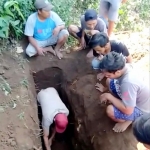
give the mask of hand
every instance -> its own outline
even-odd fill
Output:
[[[97,90],[101,91],[99,92],[104,92],[107,88],[102,85],[101,83],[97,83],[95,86]]]
[[[109,99],[110,101],[110,93],[105,93],[101,95],[100,98],[101,103],[105,103],[106,104]]]
[[[82,37],[81,40],[81,45],[84,50],[86,47],[86,43],[84,37]]]
[[[92,36],[96,34],[96,33],[100,33],[99,32],[98,30],[89,30],[85,29],[84,31],[87,35]]]
[[[98,58],[98,60],[102,60],[103,59],[103,55],[99,55]]]
[[[104,74],[103,73],[99,73],[97,76],[97,78],[100,82],[104,77]]]
[[[55,36],[57,36],[59,34],[60,30],[59,26],[55,28],[54,27],[53,34]]]
[[[45,54],[45,52],[43,48],[42,47],[38,47],[37,49],[38,55],[39,55],[45,56],[44,52]]]
[[[49,141],[49,145],[51,148],[52,143],[52,139],[50,137]]]

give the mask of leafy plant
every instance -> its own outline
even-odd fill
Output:
[[[0,38],[6,38],[11,37],[18,38],[22,37],[26,21],[29,15],[33,13],[35,10],[34,6],[34,2],[35,0],[1,0],[0,3]],[[136,30],[138,29],[145,24],[149,25],[150,21],[149,20],[149,14],[150,10],[149,8],[150,0],[141,0],[133,1],[135,0],[131,0],[126,3],[127,4],[122,4],[120,9],[119,12],[119,21],[117,24],[116,31],[125,30]],[[58,13],[64,22],[65,20],[66,26],[67,26],[71,24],[79,24],[80,16],[84,13],[86,9],[91,8],[92,8],[98,11],[99,7],[99,1],[91,0],[49,0],[54,6],[54,11]],[[69,38],[69,45],[72,40],[73,39]]]
[[[3,1],[1,2],[2,6],[1,8],[0,6],[0,38],[8,38],[9,36],[16,37],[18,39],[23,34],[23,30],[24,26],[23,26],[25,23],[28,13],[31,13],[28,9],[24,11],[23,10],[28,7],[28,1],[30,5],[31,6],[31,2],[28,0],[27,1],[23,0],[10,0],[5,2]],[[28,12],[27,15],[23,12]],[[25,3],[25,7],[22,5]],[[33,9],[33,5],[32,7],[29,8]],[[22,3],[23,1],[24,3]]]

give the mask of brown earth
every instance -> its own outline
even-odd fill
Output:
[[[0,150],[42,150],[41,143],[41,131],[39,125],[39,119],[41,119],[41,114],[40,109],[37,109],[36,94],[36,90],[50,86],[56,87],[62,99],[70,110],[71,114],[69,118],[70,123],[66,132],[61,136],[57,135],[51,150],[65,150],[69,149],[73,150],[72,143],[76,149],[97,150],[136,150],[136,142],[130,129],[123,133],[119,134],[114,133],[112,130],[114,123],[106,116],[105,111],[106,106],[99,104],[99,92],[95,90],[96,78],[97,72],[92,70],[89,61],[85,57],[85,51],[77,52],[71,54],[65,55],[65,59],[59,60],[50,55],[43,57],[36,57],[28,61],[15,51],[14,47],[10,47],[10,51],[0,54],[0,90],[0,101],[0,118],[1,122],[0,127]],[[149,64],[148,37],[147,35],[149,32],[131,35],[127,34],[118,37],[119,39],[123,39],[130,49],[136,63],[135,66],[145,73],[149,68]],[[138,38],[135,42],[135,37]],[[32,73],[34,77],[33,81]]]
[[[97,150],[110,150],[108,149],[115,150],[117,149],[122,150],[126,150],[127,148],[131,150],[136,150],[136,141],[133,136],[130,127],[125,133],[117,134],[112,131],[112,127],[114,126],[114,122],[113,122],[106,116],[105,112],[106,106],[99,104],[99,97],[100,93],[95,89],[96,79],[96,73],[92,70],[90,65],[86,59],[85,51],[81,51],[68,55],[67,59],[59,60],[55,58],[50,62],[49,56],[43,57],[38,57],[30,60],[30,65],[34,73],[36,86],[37,86],[39,90],[43,88],[46,88],[50,86],[54,86],[59,92],[61,96],[65,103],[70,104],[70,110],[72,110],[75,117],[75,135],[77,135],[77,139],[76,143],[80,148],[81,144],[88,150],[94,149]],[[62,91],[68,95],[67,102],[66,102],[66,95],[63,99]],[[36,65],[39,61],[41,65]]]

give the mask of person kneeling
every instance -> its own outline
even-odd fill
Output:
[[[130,124],[135,120],[142,115],[150,112],[150,93],[148,85],[147,85],[142,81],[141,77],[137,76],[137,75],[133,68],[128,64],[126,62],[125,58],[121,55],[115,52],[110,52],[104,56],[100,64],[100,68],[103,73],[105,77],[109,78],[106,82],[109,88],[111,93],[105,93],[100,96],[100,100],[101,102],[105,102],[109,101],[111,104],[107,106],[106,112],[108,116],[109,117],[116,122],[117,122],[113,129],[116,132],[121,132],[125,131]]]
[[[58,133],[62,133],[65,131],[68,124],[68,120],[67,116],[69,115],[69,111],[60,98],[55,88],[51,87],[40,91],[37,96],[37,99],[40,104],[40,105],[42,109],[42,126],[44,135],[43,136],[46,149],[47,150],[51,150],[52,141],[54,137],[56,132]],[[54,122],[55,126],[55,128],[53,130],[52,135],[49,139],[49,129],[53,122]]]

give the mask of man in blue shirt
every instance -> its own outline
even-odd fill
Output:
[[[34,13],[29,16],[27,21],[26,24],[25,31],[25,35],[28,36],[29,42],[30,42],[26,50],[26,54],[30,57],[37,55],[43,55],[48,52],[49,52],[55,55],[60,59],[63,57],[62,53],[60,52],[60,48],[64,45],[69,35],[68,31],[65,28],[65,24],[57,14],[50,10],[54,7],[46,0],[36,0],[35,3],[35,7],[37,10],[38,11]],[[55,45],[56,44],[55,48],[53,50],[52,45]]]

